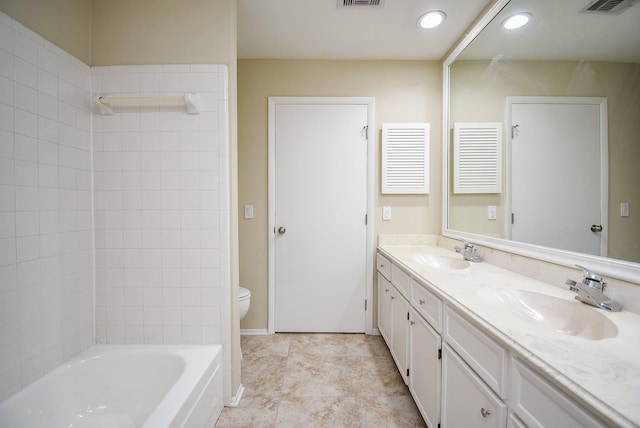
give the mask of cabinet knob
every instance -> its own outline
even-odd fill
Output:
[[[391,299],[395,299],[395,296],[391,296]]]
[[[419,299],[419,303],[420,305],[424,305],[425,301],[424,299]]]
[[[491,415],[491,414],[490,410],[483,408],[482,407],[480,412],[483,418],[485,418]]]
[[[385,292],[389,292],[389,289],[388,288],[384,290]]]
[[[415,325],[416,324],[415,321],[411,320],[410,321],[410,325]]]

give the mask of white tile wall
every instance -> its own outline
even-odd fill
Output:
[[[116,107],[116,114],[109,116],[93,115],[94,136],[96,264],[96,332],[98,341],[105,343],[221,343],[228,335],[221,332],[228,327],[229,275],[229,233],[221,230],[228,225],[229,201],[227,166],[222,166],[228,159],[226,124],[226,67],[214,65],[100,66],[92,69],[93,93],[129,96],[182,95],[186,92],[198,92],[204,109],[197,115],[188,115],[183,107]]]
[[[63,362],[70,356],[93,343],[93,264],[91,199],[90,68],[0,12],[0,401]]]

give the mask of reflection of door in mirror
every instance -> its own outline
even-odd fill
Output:
[[[517,241],[597,255],[606,256],[607,210],[607,145],[606,98],[540,97],[507,97],[507,111],[510,119],[508,140],[511,149],[510,190],[508,197],[511,203],[511,220],[508,224],[507,236]]]

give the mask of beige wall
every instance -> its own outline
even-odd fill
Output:
[[[505,122],[505,96],[582,96],[607,97],[608,103],[609,151],[609,257],[629,260],[640,261],[640,243],[637,238],[640,234],[640,169],[637,165],[640,153],[640,64],[592,62],[552,61],[506,61],[497,62],[479,61],[461,61],[454,64],[451,71],[451,123],[458,121],[492,121]],[[450,214],[452,228],[487,234],[502,230],[502,223],[486,221],[486,205],[502,206],[504,195],[481,195],[473,196],[459,195],[451,198],[451,203],[454,208]],[[620,205],[623,201],[629,203],[631,216],[620,217]],[[576,173],[585,173],[577,162],[566,167]]]
[[[230,51],[229,36],[235,41],[235,20],[230,19],[232,5],[235,9],[235,1],[227,0],[191,0],[187,1],[165,0],[93,0],[93,18],[92,65],[138,64],[193,63],[229,63],[232,55]],[[233,51],[235,56],[235,45]]]
[[[375,96],[376,110],[376,132],[377,152],[375,182],[376,194],[374,218],[376,236],[381,233],[412,233],[435,234],[440,233],[441,203],[441,164],[442,80],[440,63],[423,61],[330,61],[292,60],[238,60],[238,100],[239,206],[254,204],[254,218],[250,220],[240,218],[239,223],[240,251],[240,284],[252,291],[251,310],[242,322],[242,329],[267,329],[268,283],[267,140],[267,97],[272,96]],[[383,122],[431,122],[431,194],[424,196],[401,195],[387,196],[380,195],[380,131]],[[393,206],[393,221],[381,221],[382,205]]]
[[[87,64],[91,62],[91,21],[93,0],[0,0],[0,11],[1,11]]]

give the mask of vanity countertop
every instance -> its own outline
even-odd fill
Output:
[[[435,246],[417,245],[381,245],[377,248],[382,254],[411,273],[414,278],[440,296],[447,305],[460,311],[521,358],[555,381],[556,385],[590,406],[615,426],[640,426],[640,316],[624,311],[613,313],[590,307],[573,299],[575,294],[569,290],[544,283],[487,263],[472,263],[465,269],[444,269],[426,266],[421,260],[420,255],[430,254],[442,257],[461,259],[460,255],[450,250]],[[615,337],[596,340],[591,340],[533,326],[522,322],[501,303],[486,296],[509,294],[515,290],[538,293],[569,301],[576,305],[584,306],[598,312],[611,321],[617,329]]]

